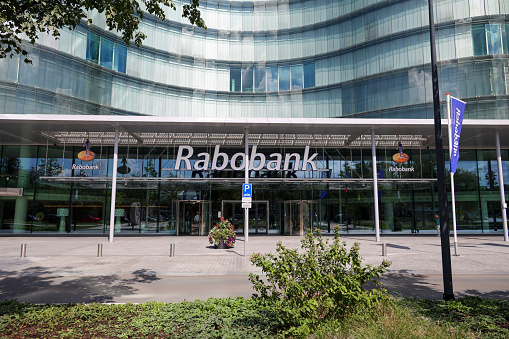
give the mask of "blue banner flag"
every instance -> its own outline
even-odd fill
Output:
[[[457,164],[459,157],[459,143],[462,126],[463,119],[464,115],[464,111],[466,103],[462,101],[451,96],[452,106],[451,129],[452,141],[452,145],[449,146],[452,147],[450,162],[450,169],[451,173],[456,173]]]

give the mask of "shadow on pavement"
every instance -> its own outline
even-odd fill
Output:
[[[106,303],[115,301],[115,297],[136,294],[138,290],[134,285],[142,283],[150,283],[161,279],[153,271],[145,270],[139,270],[132,272],[132,276],[126,278],[117,276],[90,276],[86,277],[64,276],[55,276],[54,272],[47,271],[40,267],[33,267],[18,271],[0,271],[0,301],[15,299],[26,302],[35,303],[77,303],[84,302],[88,303],[97,302]]]
[[[378,280],[382,283],[382,287],[388,290],[392,295],[401,297],[422,299],[443,300],[443,278],[441,274],[426,275],[410,273],[405,271],[395,273],[386,273]],[[455,277],[453,280],[454,293],[455,297],[463,297],[467,295],[483,297],[483,298],[504,299],[509,299],[509,290],[496,290],[487,292],[476,289],[463,289],[456,287],[455,282],[457,282],[460,287],[466,284],[461,282],[461,277]],[[483,279],[482,276],[477,279]]]
[[[410,298],[417,298],[421,299],[423,298],[437,300],[442,298],[442,294],[441,290],[442,286],[437,284],[433,281],[428,280],[429,276],[418,274],[402,272],[398,273],[388,273],[383,275],[379,280],[382,284],[382,287],[388,290],[392,295]]]
[[[481,292],[477,290],[473,289],[470,289],[465,291],[465,293],[457,293],[456,295],[457,297],[461,297],[466,295],[484,297],[482,298],[501,299],[509,299],[509,290],[501,291]]]

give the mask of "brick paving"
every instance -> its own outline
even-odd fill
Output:
[[[0,238],[0,300],[13,298],[33,302],[141,302],[150,300],[175,301],[198,299],[213,296],[221,297],[230,295],[251,296],[252,290],[247,277],[250,272],[261,273],[259,269],[250,265],[249,256],[256,252],[274,252],[277,242],[281,241],[290,248],[299,248],[301,237],[269,236],[251,236],[248,241],[247,256],[243,257],[244,251],[243,237],[239,237],[235,248],[222,250],[212,248],[205,237],[180,237],[164,236],[116,237],[112,244],[106,237],[26,237],[8,236]],[[365,263],[377,265],[385,258],[393,263],[383,280],[388,288],[407,296],[441,298],[442,272],[440,238],[435,236],[412,235],[398,236],[382,236],[380,243],[375,242],[374,236],[347,235],[341,238],[350,246],[355,242],[360,242],[360,251]],[[467,293],[505,298],[509,296],[509,244],[503,241],[503,235],[472,235],[459,237],[459,256],[451,256],[455,294],[462,295]],[[21,244],[27,244],[27,257],[20,257]],[[176,244],[175,257],[169,257],[169,244]],[[386,243],[388,255],[382,258],[381,243]],[[97,257],[98,243],[103,245],[102,257]]]

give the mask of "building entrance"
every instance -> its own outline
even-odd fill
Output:
[[[249,210],[249,234],[269,234],[269,201],[253,201]],[[239,234],[244,233],[244,211],[241,201],[232,201],[222,200],[221,212],[223,217],[230,220]]]
[[[317,207],[318,205],[316,201],[304,200],[291,200],[289,201],[284,201],[279,203],[279,211],[283,226],[283,234],[288,235],[298,235],[302,236],[307,230],[304,228],[311,228],[312,232],[319,222],[317,212]]]
[[[211,227],[211,202],[204,200],[178,200],[177,217],[177,235],[206,235]]]

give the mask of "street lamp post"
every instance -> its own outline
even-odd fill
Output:
[[[439,207],[441,245],[442,257],[442,262],[444,289],[443,300],[450,300],[454,299],[452,280],[451,257],[450,250],[449,227],[449,219],[445,172],[445,166],[444,153],[442,139],[440,104],[438,78],[435,42],[435,31],[433,9],[433,0],[428,0],[431,58],[434,112],[435,137],[436,151],[437,178]]]

